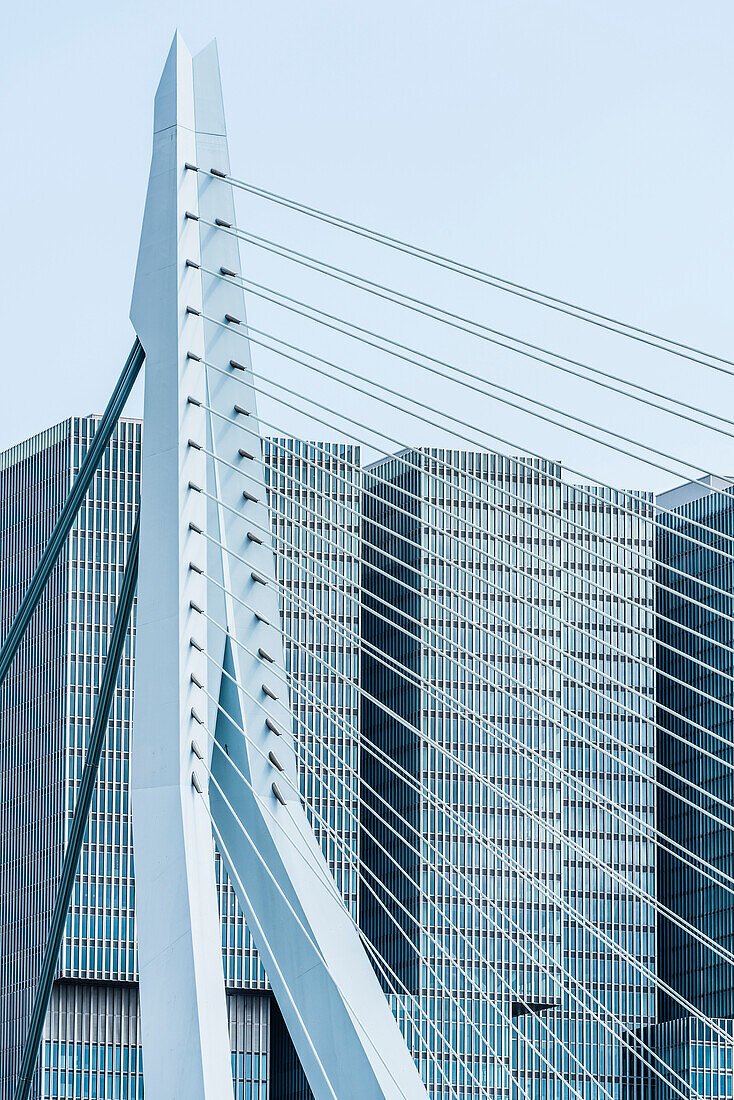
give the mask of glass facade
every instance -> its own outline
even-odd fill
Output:
[[[3,907],[0,917],[0,1100],[11,1100],[87,741],[139,494],[142,423],[121,419],[3,689],[1,707],[0,757],[6,777],[0,808],[3,842],[0,867]],[[285,621],[290,638],[285,651],[292,682],[303,792],[325,852],[352,913],[357,914],[358,695],[355,684],[359,663],[359,448],[278,440],[263,443]],[[143,1057],[138,1018],[133,855],[129,795],[129,773],[135,630],[128,637],[59,962],[34,1095],[41,1098],[143,1097]],[[0,629],[5,635],[99,421],[74,417],[0,456]],[[224,972],[227,991],[235,1100],[277,1100],[309,1094],[285,1028],[270,1030],[271,998],[265,976],[220,859],[215,855]]]
[[[39,605],[0,692],[0,765],[4,779],[0,793],[0,926],[0,1097],[11,1098],[18,1069],[63,855],[65,799],[65,767],[63,747],[66,730],[66,700],[68,685],[68,615],[69,559],[65,552],[52,572]],[[71,423],[66,422],[0,455],[0,630],[5,637],[68,492],[71,469]]]
[[[363,864],[374,891],[362,890],[362,923],[369,938],[400,980],[399,1010],[431,1097],[568,1096],[568,1080],[582,1096],[620,1095],[624,1070],[620,1044],[563,990],[579,982],[633,1031],[655,1019],[652,982],[614,957],[617,943],[647,967],[655,966],[655,913],[594,867],[588,853],[598,856],[639,887],[653,889],[655,850],[625,823],[624,811],[653,822],[654,786],[630,775],[597,747],[613,736],[642,770],[654,763],[654,520],[649,498],[575,489],[562,482],[560,466],[490,454],[420,448],[369,466],[364,495],[363,686],[375,699],[362,704]],[[614,687],[586,667],[587,662],[619,682]]]
[[[593,868],[589,851],[644,890],[655,886],[655,850],[628,825],[631,816],[653,823],[653,786],[613,762],[606,747],[644,771],[654,763],[654,521],[647,497],[581,490],[563,483],[559,464],[474,452],[417,448],[363,469],[358,447],[271,438],[263,443],[303,798],[347,906],[392,974],[383,983],[433,1097],[568,1096],[564,1078],[583,1096],[620,1095],[627,1072],[618,1044],[565,990],[585,987],[634,1033],[656,1019],[651,981],[614,957],[613,943],[654,968],[655,916],[629,889]],[[3,691],[0,751],[7,781],[0,804],[2,894],[1,1099],[10,1098],[84,754],[139,490],[141,424],[126,419],[120,423]],[[48,1018],[36,1096],[139,1098],[143,1093],[143,1053],[138,1024],[133,855],[128,790],[135,633],[128,639]],[[235,1100],[308,1100],[310,1093],[219,857],[216,863]],[[0,621],[5,632],[98,422],[76,417],[0,456]]]
[[[68,669],[67,716],[63,748],[65,791],[65,832],[69,827],[82,772],[108,640],[123,579],[127,548],[133,529],[139,496],[141,449],[141,423],[123,420],[110,442],[72,531],[69,548]],[[135,605],[132,631],[128,632],[87,828],[61,952],[60,976],[67,979],[124,982],[135,981],[137,973],[134,915],[133,857],[129,797],[129,770],[132,711]],[[75,477],[97,427],[95,418],[73,420],[71,439],[71,479]]]
[[[563,920],[563,969],[598,999],[597,1014],[608,1024],[611,1015],[619,1020],[626,1043],[656,1019],[655,971],[657,959],[655,909],[641,895],[655,895],[656,847],[649,833],[655,822],[655,529],[653,500],[647,494],[563,487],[564,562],[570,570],[563,583],[565,732],[564,767],[570,780],[563,788],[563,833],[579,849],[564,851],[563,894],[568,905],[588,923],[583,928],[574,915]],[[611,1037],[607,1029],[566,996],[557,1031],[580,1063],[570,1063],[567,1077],[584,1096],[627,1095],[632,1083],[625,1043]],[[600,872],[588,857],[597,856],[617,877]],[[630,962],[617,955],[611,944],[628,954]]]
[[[133,983],[104,982],[95,984],[58,979],[54,987],[41,1052],[42,1074],[40,1096],[49,1098],[64,1097],[84,1098],[126,1097],[132,1100],[143,1095],[143,1057],[139,1021],[137,989]]]
[[[672,1067],[689,1082],[691,1092],[703,1097],[732,1097],[732,1062],[734,1047],[734,1023],[730,1018],[717,1021],[728,1038],[724,1038],[699,1021],[689,1018],[669,1020],[657,1028],[658,1048]]]
[[[1,751],[9,775],[22,763],[27,791],[19,799],[11,788],[3,808],[6,864],[22,874],[24,896],[3,912],[3,968],[10,965],[16,974],[13,992],[4,1004],[2,1048],[2,1096],[11,1097],[78,786],[139,494],[141,422],[121,419],[80,511],[71,535],[3,689]],[[127,638],[60,955],[56,987],[47,1020],[36,1096],[112,1095],[125,1076],[125,1091],[132,1097],[142,1095],[136,1020],[124,1014],[137,1011],[133,870],[128,798],[129,743],[132,717],[134,624]],[[0,456],[0,492],[3,623],[5,631],[95,431],[97,418],[72,418]],[[32,951],[19,956],[13,951],[14,927],[23,938],[33,934]],[[33,926],[18,918],[27,908],[41,917]],[[90,1038],[86,1016],[93,1011],[100,1030]],[[16,728],[28,748],[19,752]]]
[[[283,439],[265,439],[263,449],[283,625],[286,668],[291,685],[290,699],[297,735],[297,755],[302,792],[312,826],[352,916],[356,919],[358,904],[358,747],[360,716],[359,680],[361,581],[360,538],[360,448],[343,444],[317,443]]]
[[[731,683],[734,610],[734,564],[729,556],[734,532],[734,495],[725,482],[708,478],[661,495],[657,532],[658,577],[657,662],[659,671],[658,712],[658,762],[670,772],[661,773],[660,779],[674,794],[659,791],[659,826],[662,834],[695,863],[698,856],[727,875],[734,873],[734,772],[734,738]],[[660,977],[698,1010],[719,1023],[730,1034],[734,1015],[734,968],[663,916],[659,919]],[[692,1088],[705,1096],[732,1094],[731,1046],[690,1017],[672,996],[661,996],[657,1045],[674,1069],[680,1066]],[[734,950],[734,901],[730,892],[661,849],[658,864],[658,894],[661,903],[730,952]],[[712,801],[708,794],[723,801],[724,807]],[[675,794],[692,802],[686,807]],[[713,594],[707,584],[723,591]]]

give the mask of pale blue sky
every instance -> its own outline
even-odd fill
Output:
[[[5,13],[0,91],[5,171],[2,175],[4,260],[0,320],[3,336],[4,400],[0,406],[0,449],[72,413],[102,410],[133,336],[127,316],[150,155],[152,96],[176,26],[193,50],[218,37],[234,174],[490,270],[734,358],[731,271],[734,179],[732,141],[734,6],[728,2],[515,0],[343,3],[261,2],[51,3],[46,0]],[[251,200],[238,203],[241,224],[491,324],[731,415],[734,381],[590,330]],[[494,378],[725,473],[734,470],[730,441],[686,428],[482,344],[361,298],[248,249],[242,265],[257,278]],[[521,415],[475,399],[253,302],[249,318],[302,345],[407,389],[520,443],[613,482],[661,488],[676,479],[637,467]],[[255,369],[313,393],[410,443],[441,438],[338,388],[328,388],[254,349]],[[322,438],[327,430],[268,404],[264,414],[284,428]]]

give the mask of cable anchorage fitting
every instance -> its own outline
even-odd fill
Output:
[[[269,751],[268,758],[273,765],[278,771],[283,772],[284,770],[283,766],[273,751]]]
[[[198,779],[198,778],[193,771],[191,777],[191,782],[192,786],[197,793],[202,794],[202,788]]]
[[[254,582],[262,585],[267,587],[267,579],[255,571],[253,570],[251,573],[251,578]]]
[[[247,531],[247,536],[248,540],[258,545],[263,545],[263,539],[258,536],[251,531]]]
[[[269,686],[264,683],[262,685],[262,690],[263,694],[272,699],[277,701],[277,697],[276,695]]]
[[[194,648],[199,652],[203,653],[204,649],[202,645],[192,636],[190,638],[190,646]]]
[[[272,784],[272,790],[273,794],[277,800],[281,805],[286,806],[286,802],[276,783],[274,781]]]
[[[196,308],[191,306],[186,306],[186,313],[192,315],[196,316],[201,317],[202,315],[200,310]]]
[[[200,264],[197,262],[190,259],[185,260],[185,267],[200,270]]]
[[[203,575],[203,569],[191,561],[189,564],[189,568],[193,571],[199,575]]]
[[[189,220],[199,221],[199,215],[195,213],[190,211],[185,211],[185,218]]]
[[[279,737],[282,736],[282,732],[272,720],[267,716],[265,723],[268,730]]]
[[[210,174],[219,178],[226,179],[226,174],[220,170],[216,168],[210,168]]]
[[[238,451],[239,456],[246,459],[254,460],[254,455],[249,452],[243,448],[241,446]]]
[[[220,274],[224,276],[235,278],[238,277],[238,273],[224,266],[220,266]]]
[[[193,706],[191,709],[191,718],[196,721],[200,725],[204,725],[203,719],[199,715],[195,708]]]
[[[200,527],[192,521],[190,521],[189,526],[189,530],[190,530],[196,533],[203,534],[201,527]]]
[[[190,600],[190,609],[200,614],[204,614],[203,609],[197,604],[192,600]]]
[[[190,395],[187,398],[187,403],[193,406],[200,407],[202,406],[202,402],[198,399]]]
[[[184,166],[185,170],[190,170],[198,173],[198,167],[192,163],[187,161]]]
[[[198,744],[195,739],[192,739],[191,744],[191,751],[198,759],[203,761],[203,755],[201,750]]]
[[[234,404],[234,412],[241,415],[248,416],[250,415],[250,412],[238,404]]]
[[[244,365],[233,359],[230,359],[229,366],[233,369],[241,371],[246,371],[247,368]],[[230,315],[227,315],[227,319],[230,319]]]
[[[231,229],[232,225],[231,222],[221,218],[215,218],[215,225],[219,227]]]
[[[191,673],[190,680],[194,685],[203,690],[204,686],[202,682],[196,677],[194,673]]]
[[[250,501],[254,503],[258,503],[258,498],[251,493],[247,490],[243,490],[243,497],[246,501]]]
[[[190,351],[187,351],[187,359],[192,360],[196,362],[202,362],[202,357]]]
[[[192,448],[198,450],[202,450],[202,445],[190,438],[188,441],[187,445]]]
[[[240,325],[242,321],[234,315],[229,313],[225,313],[225,321],[228,323]]]
[[[258,652],[260,658],[270,663],[274,663],[274,658],[266,651],[261,647],[259,647]]]

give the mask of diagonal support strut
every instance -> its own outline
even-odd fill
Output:
[[[68,536],[77,514],[144,361],[145,354],[140,341],[136,338],[122,372],[66,500],[28,588],[22,599],[21,604],[0,650],[0,685],[2,685],[45,587],[48,578]]]
[[[136,520],[129,547],[128,558],[94,713],[94,717],[59,883],[23,1053],[14,1100],[28,1100],[54,980],[55,973],[91,803],[96,783],[101,754],[104,743],[137,584],[139,525],[139,516]]]

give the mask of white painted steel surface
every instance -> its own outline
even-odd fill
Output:
[[[171,48],[156,95],[152,161],[130,317],[146,352],[145,394],[134,726],[131,777],[142,1032],[144,1037],[146,1094],[156,1100],[214,1100],[232,1096],[232,1077],[214,874],[211,828],[205,806],[191,787],[192,706],[196,692],[190,674],[206,680],[206,662],[188,644],[196,616],[188,603],[205,599],[204,582],[187,568],[194,534],[188,524],[205,525],[203,497],[187,490],[188,482],[205,478],[204,455],[186,445],[190,437],[204,438],[204,412],[186,402],[189,393],[205,397],[203,372],[187,359],[187,349],[203,348],[202,321],[186,312],[186,303],[201,307],[201,280],[185,267],[186,255],[199,249],[196,223],[185,220],[185,209],[197,206],[196,182],[183,164],[195,157],[193,70],[190,54],[177,35]]]

